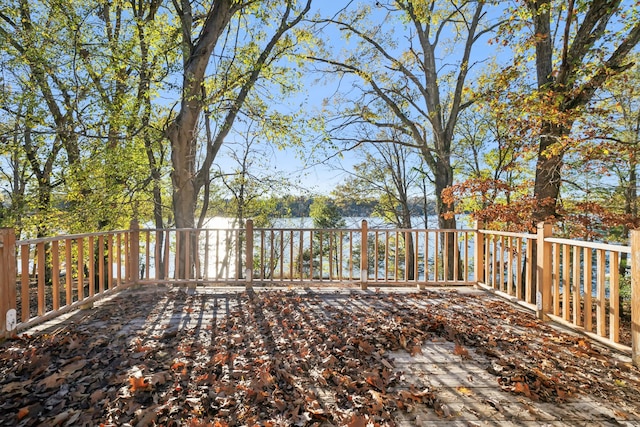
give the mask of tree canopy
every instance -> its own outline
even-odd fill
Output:
[[[395,0],[350,2],[345,5],[329,5],[309,0],[208,0],[159,0],[86,2],[7,0],[0,7],[0,222],[27,236],[125,227],[134,218],[156,227],[196,227],[215,211],[239,218],[267,218],[286,197],[310,197],[296,180],[284,177],[274,154],[280,149],[296,154],[303,168],[318,163],[345,175],[340,191],[319,185],[334,207],[347,192],[376,203],[375,210],[399,226],[411,226],[417,199],[422,199],[424,213],[432,196],[440,228],[457,227],[456,214],[469,213],[483,221],[511,229],[530,229],[536,221],[553,220],[568,235],[625,239],[629,229],[638,226],[637,198],[638,84],[639,4],[631,0],[594,0],[435,1]]]

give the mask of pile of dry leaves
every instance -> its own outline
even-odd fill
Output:
[[[454,356],[465,359],[480,355],[491,361],[486,367],[506,393],[515,393],[534,401],[563,402],[582,392],[623,403],[627,411],[640,414],[640,386],[637,369],[583,338],[559,332],[509,304],[489,296],[462,295],[448,291],[415,293],[273,290],[258,292],[187,292],[177,289],[165,291],[128,291],[45,332],[4,342],[0,347],[0,425],[49,425],[328,426],[394,425],[394,413],[436,406],[438,389],[415,385],[395,368],[388,352],[402,350],[418,355],[425,340],[443,339],[455,342]]]

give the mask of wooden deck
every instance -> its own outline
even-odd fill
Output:
[[[244,288],[178,287],[147,286],[123,291],[88,308],[42,325],[0,345],[0,425],[58,425],[321,426],[403,426],[640,425],[640,371],[624,357],[581,336],[537,321],[535,315],[492,295],[469,288],[425,290],[386,288],[364,290],[345,288],[267,288],[247,292]]]

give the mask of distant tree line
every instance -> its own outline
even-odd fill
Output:
[[[264,202],[268,205],[272,207],[272,216],[282,218],[311,217],[311,207],[315,200],[319,198],[326,198],[330,203],[334,204],[337,211],[341,217],[369,217],[376,216],[376,208],[379,204],[379,201],[372,199],[352,199],[322,196],[308,195],[276,197]],[[226,216],[230,213],[227,207],[235,202],[231,200],[226,200],[222,203],[219,203],[215,206],[209,209],[210,216]],[[409,207],[412,213],[416,216],[424,216],[424,199],[416,197],[410,200]],[[430,216],[435,215],[435,203],[432,201],[428,201],[426,214]]]

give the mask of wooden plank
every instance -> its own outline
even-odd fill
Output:
[[[213,277],[216,279],[220,279],[221,271],[220,257],[221,251],[220,249],[221,245],[220,238],[221,230],[215,230],[215,245],[214,250],[215,254],[214,259],[214,273]],[[253,248],[251,248],[251,257],[253,260]],[[249,264],[247,268],[251,268],[253,271],[253,265],[249,266]],[[246,237],[249,240],[248,233],[248,227]],[[247,245],[247,251],[249,250],[249,247]],[[250,253],[247,252],[247,256]],[[226,248],[226,242],[225,245]]]
[[[24,322],[28,321],[30,317],[30,275],[29,268],[30,248],[30,244],[21,244],[21,302],[22,306],[21,313],[21,321]],[[69,276],[70,272],[67,272],[67,276]]]
[[[294,230],[290,230],[290,240],[289,244],[290,248],[290,256],[289,261],[290,259],[289,268],[289,275],[291,280],[293,280],[294,276],[294,263],[295,265],[294,258]]]
[[[429,281],[430,277],[429,266],[429,236],[430,232],[426,230],[425,235],[425,261],[424,259],[425,268],[424,266],[425,274],[424,280],[425,282]]]
[[[452,280],[457,282],[459,275],[459,248],[458,244],[459,238],[459,234],[457,231],[453,231],[452,234],[453,236],[452,241],[454,244],[453,253],[454,257],[453,266],[454,267]]]
[[[360,271],[361,289],[366,290],[368,285],[368,224],[366,220],[362,220],[361,227],[361,260]]]
[[[582,326],[581,298],[580,279],[580,269],[581,265],[580,260],[580,255],[582,251],[580,247],[573,247],[573,261],[572,265],[573,275],[573,289],[572,293],[573,299],[572,305],[573,313],[573,324],[577,326]]]
[[[503,292],[501,280],[501,273],[500,264],[502,260],[502,255],[500,243],[503,236],[494,236],[493,249],[493,281],[494,289]]]
[[[84,241],[83,237],[76,240],[77,260],[77,292],[78,300],[80,301],[84,299],[84,247],[83,243]]]
[[[95,295],[95,253],[94,240],[94,236],[88,236],[88,250],[89,254],[88,256],[89,276],[88,280],[89,286],[89,296],[92,297]],[[137,274],[136,270],[133,274]]]
[[[44,315],[46,311],[45,290],[45,269],[46,265],[45,254],[45,243],[41,242],[36,245],[37,263],[36,261],[37,273],[37,300],[38,304],[37,313],[40,316]]]
[[[99,258],[98,267],[98,287],[101,294],[105,292],[105,284],[104,277],[105,273],[104,264],[104,236],[100,235],[98,239],[98,260]],[[147,268],[147,278],[148,276],[148,270]]]
[[[631,318],[632,360],[637,367],[640,367],[640,230],[631,230],[630,235],[631,249]]]
[[[120,286],[122,283],[122,236],[120,232],[116,236],[116,269],[117,267],[116,274],[116,286]],[[176,253],[175,260],[176,260],[175,265],[175,270],[177,274],[178,268],[179,258]],[[176,243],[176,248],[180,247]],[[178,232],[176,237],[178,240]]]
[[[353,280],[353,275],[354,255],[353,248],[354,232],[350,230],[348,232],[348,254],[349,252],[348,261],[348,280]]]
[[[522,263],[523,259],[522,255],[523,247],[523,241],[522,237],[516,237],[516,285],[516,297],[519,301],[524,299],[523,286],[523,277],[522,273],[523,267]]]
[[[415,282],[419,282],[419,239],[420,233],[417,229],[415,232],[415,237],[413,241],[413,245],[414,251],[413,255],[414,259],[413,266],[414,264],[414,274]]]
[[[73,273],[72,250],[72,239],[65,239],[65,259],[66,281],[66,285],[65,289],[66,293],[66,305],[71,305],[73,301],[72,290],[72,277]]]
[[[464,273],[463,279],[466,283],[469,279],[469,247],[470,235],[468,231],[464,231],[464,268],[463,275]]]
[[[145,273],[143,278],[147,278],[148,280],[150,273],[150,259],[151,261],[150,254],[150,244],[151,234],[149,230],[146,230],[145,235],[145,269]],[[102,238],[102,236],[99,237]],[[102,264],[102,262],[99,263]]]
[[[584,269],[583,273],[584,281],[584,327],[587,332],[592,332],[592,261],[592,249],[587,247],[584,250]]]
[[[507,244],[506,248],[507,252],[507,294],[510,295],[514,295],[513,270],[514,255],[513,246],[513,237],[507,237]]]
[[[606,308],[607,302],[605,296],[605,287],[606,259],[604,250],[598,249],[596,254],[597,258],[596,275],[597,273],[596,288],[597,297],[596,314],[596,326],[597,334],[603,337],[606,336]]]
[[[16,243],[16,231],[12,228],[0,228],[0,295],[0,339],[11,336],[17,332],[15,329],[18,323],[17,312],[15,311],[17,307],[17,301],[16,278],[17,274]],[[10,310],[13,315],[10,315]]]
[[[438,282],[439,280],[439,262],[438,255],[440,251],[439,250],[439,232],[435,232],[434,235],[434,279],[433,277],[434,282]]]
[[[384,262],[384,280],[387,280],[388,276],[389,266],[389,236],[388,232],[384,232],[385,239],[385,243]],[[377,233],[376,236],[377,238]]]
[[[498,242],[499,250],[498,255],[499,253],[499,260],[498,289],[506,293],[505,284],[505,279],[504,275],[505,267],[505,242],[506,236],[501,236]]]
[[[247,219],[245,225],[245,263],[245,272],[238,272],[239,276],[245,275],[245,286],[247,289],[251,289],[253,281],[254,259],[254,224],[252,219]],[[215,246],[216,255],[219,250],[219,246]],[[218,266],[216,262],[215,269],[217,275]]]
[[[275,242],[275,232],[274,230],[270,230],[270,254],[269,267],[270,277],[273,281],[275,270],[276,265],[275,261],[276,257],[275,252],[276,247]]]
[[[336,280],[338,265],[337,266],[338,246],[337,248],[338,231],[333,230],[328,232],[329,237],[328,246],[327,256],[328,264],[328,277],[330,282]]]
[[[499,236],[504,236],[520,238],[529,239],[535,239],[537,236],[537,234],[526,233],[522,233],[494,230],[480,229],[477,231],[486,235]]]
[[[181,240],[183,241],[183,245],[185,253],[184,259],[178,258],[180,263],[184,263],[182,270],[184,275],[180,278],[187,280],[193,278],[192,271],[193,264],[192,261],[193,257],[192,250],[192,234],[191,230],[181,230]],[[126,274],[128,270],[127,261],[129,258],[126,253],[126,249],[128,246],[126,241],[129,235],[125,234],[124,235],[125,244],[124,242],[125,254],[124,260],[125,264],[125,279],[128,279],[128,274]]]
[[[537,315],[539,319],[547,321],[549,319],[547,315],[551,313],[552,307],[551,289],[552,277],[552,251],[551,244],[544,240],[551,234],[551,224],[542,222],[537,225],[538,232],[537,243],[537,258],[536,262],[537,276],[537,293],[536,297]]]
[[[313,250],[314,234],[313,230],[310,230],[309,233],[309,279],[313,279],[313,264],[314,252]]]
[[[124,244],[123,248],[124,252],[124,274],[123,283],[130,282],[132,277],[131,270],[131,256],[130,251],[131,247],[130,243],[129,232],[125,232],[123,235]],[[187,236],[187,244],[185,245],[186,251],[185,264],[185,276],[191,278],[188,275],[190,270],[189,253],[190,247],[189,232],[184,232]]]
[[[630,246],[625,246],[621,245],[593,242],[581,240],[558,238],[549,237],[545,240],[548,242],[560,244],[568,244],[574,246],[585,248],[589,248],[593,250],[598,249],[609,251],[622,252],[631,253],[631,250]]]
[[[200,230],[194,230],[193,243],[189,243],[189,247],[193,247],[193,254],[194,264],[193,277],[189,277],[194,279],[198,279],[202,278],[201,270],[200,243]],[[139,258],[138,251],[139,253],[139,244],[132,243],[131,250],[136,252],[131,257],[132,262],[136,263],[134,267],[135,281],[139,280],[138,279],[137,272],[138,270],[137,261]],[[132,239],[134,239],[137,235],[139,240],[139,235],[136,230],[136,234],[132,233]],[[233,257],[234,261],[237,267],[237,258]],[[190,273],[192,271],[191,266],[189,269]]]
[[[442,243],[444,248],[442,256],[443,260],[442,267],[442,274],[443,282],[447,282],[450,273],[449,268],[449,249],[450,233],[446,231],[442,231]]]
[[[485,234],[483,251],[484,253],[484,278],[483,282],[486,286],[491,287],[491,279],[490,275],[491,273],[490,269],[491,263],[491,242],[492,238],[491,235],[487,236]]]
[[[155,235],[156,235],[155,240],[154,252],[155,256],[155,272],[156,276],[155,279],[160,279],[161,277],[166,280],[166,275],[164,275],[164,271],[162,265],[162,246],[161,242],[163,234],[163,231],[156,230]]]
[[[108,269],[107,273],[108,277],[108,289],[110,290],[114,288],[114,264],[115,260],[114,247],[114,239],[112,234],[109,234],[108,239],[108,244],[107,248],[108,254]],[[165,274],[164,278],[167,279],[168,277],[169,258],[168,254],[169,250],[169,232],[167,229],[167,233],[165,241]]]
[[[570,300],[571,296],[570,291],[570,246],[566,244],[562,244],[562,261],[563,265],[562,278],[562,286],[563,290],[562,295],[562,316],[566,321],[570,321]]]
[[[396,282],[398,281],[398,277],[399,259],[400,258],[399,251],[399,231],[395,231],[394,236],[395,234],[394,261],[393,273],[394,281]]]
[[[182,245],[183,235],[181,230],[175,230],[175,241],[174,266],[174,279],[182,279],[183,275],[180,271],[180,259],[182,255],[181,250]],[[118,233],[116,236],[116,264],[117,268],[116,273],[116,277],[119,279],[115,282],[117,287],[120,283],[119,277],[120,275],[120,236]]]
[[[54,311],[59,310],[60,306],[60,296],[59,294],[60,290],[59,286],[60,274],[59,241],[55,240],[51,242],[51,248],[52,286],[52,307]]]
[[[280,255],[279,259],[280,259],[279,265],[280,267],[279,271],[280,279],[282,280],[284,276],[284,253],[285,247],[284,234],[284,230],[281,229],[279,232],[280,244]]]
[[[559,317],[560,313],[560,273],[561,269],[560,256],[560,245],[553,243],[551,245],[553,253],[553,314]]]
[[[300,280],[303,280],[304,270],[304,238],[304,232],[303,230],[299,230],[300,235],[298,259],[299,259],[299,275]]]
[[[620,285],[619,260],[619,256],[618,252],[610,252],[610,264],[609,268],[610,272],[609,287],[610,291],[609,324],[609,338],[613,341],[617,343],[620,341],[619,329],[620,321],[619,293]]]
[[[526,279],[525,290],[525,302],[532,304],[534,303],[534,284],[532,279],[533,277],[533,269],[535,262],[533,259],[533,245],[536,244],[533,239],[528,239],[526,246],[526,274],[525,281]]]
[[[258,274],[257,276],[259,280],[264,280],[264,278],[263,274],[264,270],[262,267],[264,264],[264,235],[265,231],[264,229],[260,229],[258,234],[259,236],[259,240],[258,265]]]

